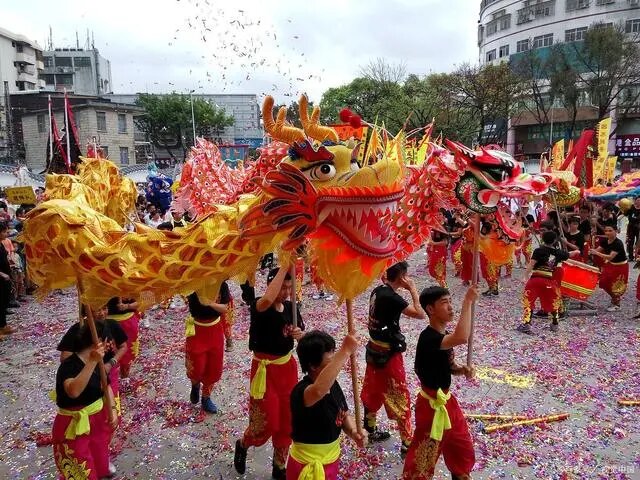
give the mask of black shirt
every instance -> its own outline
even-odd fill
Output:
[[[368,326],[370,337],[375,340],[388,343],[392,342],[396,334],[400,333],[400,327],[399,320],[403,311],[409,304],[404,298],[394,291],[390,286],[384,284],[374,288],[370,297]]]
[[[103,361],[107,362],[114,357],[118,347],[127,341],[127,336],[117,320],[107,319],[104,322],[104,339],[105,353]],[[70,327],[61,340],[57,347],[58,351],[78,352],[80,349],[78,345],[80,329],[80,324],[76,323]]]
[[[534,270],[553,272],[558,263],[569,258],[569,254],[564,251],[544,245],[533,250],[532,258],[535,262],[534,266]],[[551,257],[554,257],[552,261]]]
[[[565,236],[568,242],[577,246],[579,251],[582,252],[584,245],[585,241],[584,234],[578,230],[575,234],[571,234],[570,232],[565,233]]]
[[[600,246],[603,250],[603,253],[607,255],[611,254],[613,252],[617,252],[613,259],[610,260],[611,263],[618,263],[625,262],[627,259],[623,242],[617,237],[610,245],[606,238],[605,238],[600,241]]]
[[[71,378],[75,378],[84,368],[85,364],[75,353],[60,363],[57,371],[56,380],[56,403],[60,408],[81,407],[87,406],[94,402],[103,396],[99,372],[98,368],[95,368],[86,387],[77,398],[72,398],[67,395],[64,389],[64,381]]]
[[[604,233],[604,227],[610,226],[616,228],[617,228],[617,220],[615,216],[612,216],[612,217],[605,219],[601,217],[598,220],[599,225],[602,225],[602,227],[598,226],[597,231],[599,235],[603,235]]]
[[[591,222],[589,219],[585,219],[580,222],[578,229],[584,235],[591,235]]]
[[[454,362],[454,353],[453,349],[443,350],[440,348],[445,335],[439,332],[429,325],[428,327],[421,332],[417,345],[415,360],[415,371],[420,381],[423,388],[428,388],[436,391],[440,388],[444,390],[449,388],[451,383],[451,366]]]
[[[293,350],[294,342],[291,332],[293,326],[292,311],[292,303],[288,301],[283,302],[284,308],[283,312],[278,312],[273,305],[263,312],[258,312],[256,306],[259,298],[251,304],[250,315],[249,344],[249,349],[254,352],[280,356],[284,356]],[[297,326],[304,331],[304,323],[298,310],[297,315]]]
[[[108,316],[114,315],[118,315],[126,313],[130,313],[135,312],[135,309],[126,308],[125,310],[118,310],[118,303],[120,303],[121,299],[120,297],[112,297],[107,304]],[[122,301],[124,303],[133,303],[134,299],[127,298],[123,298]]]
[[[0,244],[0,272],[10,275],[11,273],[11,269],[10,264],[8,258],[8,253],[4,245],[1,241]]]
[[[304,406],[304,390],[314,382],[306,375],[292,390],[290,398],[290,404],[292,419],[292,428],[291,439],[296,442],[310,444],[327,444],[335,441],[340,435],[344,418],[348,409],[344,393],[336,380],[331,387],[330,392],[315,404],[309,407]]]
[[[634,205],[627,211],[626,216],[627,214],[629,222],[628,224],[628,228],[637,232],[640,228],[640,209],[637,209]]]
[[[194,292],[187,297],[189,309],[189,311],[193,318],[197,320],[214,320],[220,317],[220,313],[210,306],[204,305],[200,302],[196,293]],[[227,282],[223,282],[220,287],[219,297],[216,303],[227,304],[232,300]]]
[[[535,220],[533,216],[534,215],[528,214],[524,217],[522,217],[522,226],[523,228],[527,228],[531,226],[535,223]]]

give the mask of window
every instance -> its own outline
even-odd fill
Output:
[[[19,43],[15,46],[17,54],[18,53],[23,53],[23,45]]]
[[[526,40],[522,40],[517,42],[517,53],[524,52],[529,50],[529,41],[528,39]]]
[[[41,79],[43,79],[47,85],[53,85],[55,82],[55,76],[52,74],[43,74],[45,75],[41,75]]]
[[[534,37],[532,44],[532,48],[535,49],[551,46],[552,46],[553,42],[553,34],[547,34],[540,36]]]
[[[50,68],[54,66],[53,61],[53,57],[49,56],[45,57],[44,56],[43,63],[45,68]]]
[[[615,0],[596,0],[596,5],[602,5],[611,4],[615,3]]]
[[[488,23],[486,27],[486,32],[487,36],[490,36],[496,33],[498,24],[498,23],[494,21],[489,23]]]
[[[55,65],[58,67],[72,67],[72,58],[70,57],[62,57],[56,56],[55,59]]]
[[[118,133],[124,134],[127,133],[127,123],[126,114],[118,114]]]
[[[56,79],[56,84],[65,85],[73,85],[73,76],[71,75],[58,75],[54,78]]]
[[[565,42],[571,42],[580,41],[584,40],[588,29],[587,27],[579,27],[581,28],[570,29],[565,31]]]
[[[38,133],[44,133],[46,132],[45,119],[45,115],[43,114],[38,114],[37,117],[37,121]]]
[[[510,28],[510,25],[511,15],[505,15],[505,16],[499,19],[499,30],[505,30]]]
[[[96,112],[97,127],[97,131],[103,132],[107,132],[106,117],[106,112]]]
[[[566,10],[567,12],[580,9],[588,8],[590,3],[590,0],[566,0]]]
[[[628,33],[640,33],[640,19],[633,19],[631,20],[627,20],[625,24],[625,32]]]
[[[128,165],[129,163],[129,148],[127,147],[120,147],[120,164],[123,165]]]
[[[496,51],[497,50],[493,49],[487,52],[486,53],[486,61],[489,62],[490,62],[496,59]]]
[[[509,45],[504,45],[500,47],[499,48],[499,58],[501,58],[509,55]]]
[[[91,67],[91,61],[90,57],[74,57],[74,66],[77,67]]]

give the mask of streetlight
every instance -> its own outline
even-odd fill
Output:
[[[191,113],[192,119],[193,139],[193,144],[195,148],[196,142],[196,137],[195,120],[194,111],[193,98],[192,94],[193,94],[195,90],[190,90],[189,95],[190,93]]]

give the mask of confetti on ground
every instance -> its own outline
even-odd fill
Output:
[[[535,337],[515,332],[521,313],[522,270],[514,270],[514,278],[503,279],[500,296],[480,299],[477,309],[474,357],[480,374],[475,381],[454,377],[453,388],[465,412],[482,415],[508,414],[531,419],[565,411],[570,416],[562,422],[520,426],[487,434],[482,430],[495,421],[489,417],[469,420],[477,457],[474,479],[640,479],[640,414],[637,406],[618,404],[618,399],[640,399],[640,320],[633,319],[636,271],[620,312],[606,313],[607,297],[598,290],[591,299],[600,311],[596,317],[573,316],[562,321],[559,333],[550,332],[547,319],[534,319]],[[190,385],[184,370],[184,304],[177,299],[174,308],[147,311],[151,329],[141,328],[141,356],[132,368],[131,378],[121,381],[123,417],[111,447],[119,479],[243,478],[248,480],[269,478],[272,451],[270,445],[249,451],[247,475],[238,477],[232,467],[234,443],[246,427],[250,356],[247,350],[248,308],[242,305],[238,286],[231,287],[237,306],[234,351],[225,354],[225,369],[221,383],[214,389],[213,399],[221,410],[217,415],[205,415],[199,406],[189,404]],[[59,357],[54,346],[77,316],[76,295],[71,291],[49,296],[42,304],[31,300],[8,320],[19,332],[0,341],[0,479],[54,479],[55,472],[49,440],[55,409],[47,394],[52,389]],[[401,471],[400,442],[395,426],[380,412],[379,424],[392,430],[391,440],[359,450],[349,440],[344,441],[340,479],[398,479]],[[345,309],[332,302],[311,299],[315,287],[306,284],[302,314],[309,328],[322,328],[340,339],[346,331]],[[417,338],[425,323],[405,318],[401,322],[409,344],[404,359],[412,395],[419,387],[412,367]],[[360,342],[359,373],[363,376],[368,296],[362,296],[353,304]],[[419,289],[432,283],[425,275],[425,256],[420,252],[411,259],[412,271]],[[460,307],[464,290],[459,279],[449,278],[455,306]],[[352,398],[349,373],[346,368],[339,379],[348,399]],[[442,461],[438,465],[435,478],[450,478]],[[459,362],[465,361],[465,348],[455,350]],[[258,275],[258,293],[264,290],[264,276]]]

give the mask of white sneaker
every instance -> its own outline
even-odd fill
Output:
[[[317,293],[312,296],[313,299],[316,300],[322,299],[326,297],[325,293],[323,292],[319,292],[321,293]]]
[[[334,298],[335,297],[331,294],[327,294],[324,296],[324,300],[328,301],[332,301]]]
[[[612,305],[605,309],[609,312],[614,312],[622,310],[620,309],[622,308],[618,305]]]
[[[149,320],[146,316],[145,316],[142,321],[141,320],[140,326],[147,329],[151,327]]]
[[[117,470],[114,464],[110,461],[109,460],[108,471],[110,476],[115,476]]]

